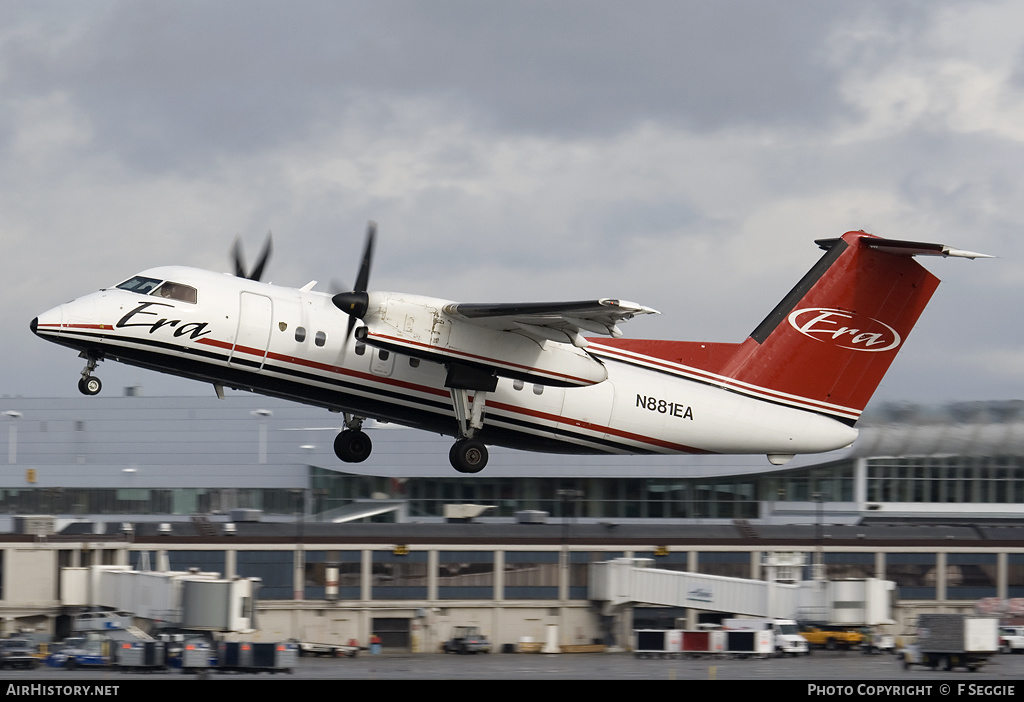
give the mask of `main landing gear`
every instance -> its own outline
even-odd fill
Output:
[[[457,471],[470,474],[479,472],[486,466],[488,459],[488,452],[486,446],[477,439],[463,438],[456,441],[451,448],[449,454],[450,463]]]
[[[487,392],[483,390],[476,390],[471,400],[467,389],[452,387],[450,391],[457,420],[459,438],[451,448],[449,454],[450,463],[458,472],[471,474],[479,472],[487,465],[488,453],[486,446],[479,440],[474,438],[477,431],[483,427],[483,414],[486,401]]]
[[[372,452],[372,443],[369,437],[362,429],[362,424],[365,418],[346,414],[345,419],[346,428],[336,436],[334,443],[334,450],[339,459],[348,463],[357,463],[365,461]]]
[[[100,379],[92,375],[92,374],[101,358],[94,355],[83,352],[80,356],[86,358],[87,362],[85,367],[81,373],[81,377],[78,383],[78,389],[82,394],[91,396],[96,395],[102,390],[102,384]]]

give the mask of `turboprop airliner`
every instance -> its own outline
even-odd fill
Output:
[[[296,289],[259,282],[269,254],[269,240],[256,266],[247,272],[236,242],[234,275],[178,266],[156,267],[40,314],[29,325],[39,337],[77,350],[86,362],[78,384],[82,394],[97,395],[102,385],[94,373],[99,361],[112,360],[209,383],[222,398],[225,386],[313,405],[344,415],[334,450],[345,463],[367,460],[373,444],[361,425],[369,418],[454,436],[449,462],[461,473],[477,473],[488,463],[487,445],[563,454],[765,454],[771,463],[780,466],[797,454],[825,452],[850,445],[857,435],[855,424],[940,281],[914,260],[914,256],[989,257],[939,244],[891,240],[856,231],[816,242],[825,254],[741,344],[625,339],[619,325],[637,315],[658,314],[654,308],[610,298],[572,302],[468,303],[368,289],[376,226],[371,223],[354,289],[335,294],[315,290],[316,280]]]

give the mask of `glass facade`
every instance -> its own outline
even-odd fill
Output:
[[[898,586],[900,599],[913,599],[932,600],[936,599],[936,579],[937,553],[921,552],[923,553],[891,553],[885,555],[885,578],[894,581]]]
[[[697,552],[697,572],[705,574],[741,578],[751,578],[751,552]]]
[[[948,553],[946,557],[946,599],[955,600],[974,600],[997,596],[997,555],[993,553]]]
[[[318,501],[327,508],[340,507],[355,499],[376,493],[409,500],[409,512],[412,517],[442,517],[444,504],[465,503],[495,505],[486,515],[490,517],[513,517],[517,511],[532,510],[546,511],[555,518],[628,519],[713,517],[727,519],[759,517],[759,501],[758,480],[750,478],[718,479],[712,482],[648,478],[547,478],[535,477],[528,479],[472,477],[409,479],[400,483],[387,478],[352,475],[311,467],[312,485]],[[566,491],[575,491],[579,498],[568,500],[563,497]]]
[[[825,503],[855,503],[856,467],[853,459],[815,467],[749,477],[665,479],[661,478],[530,478],[470,477],[397,479],[379,476],[355,475],[309,466],[309,491],[288,488],[0,488],[0,514],[157,514],[178,515],[223,512],[238,508],[259,509],[268,514],[295,516],[302,508],[314,515],[377,495],[407,500],[410,517],[442,518],[444,504],[467,503],[494,505],[486,517],[512,517],[520,510],[542,510],[555,518],[584,519],[760,519],[762,502],[813,502],[816,494]],[[1019,507],[1024,501],[1024,457],[1002,455],[994,456],[934,456],[866,459],[863,477],[866,502],[874,503],[992,504]],[[393,515],[379,515],[371,521],[393,521]],[[565,491],[572,491],[580,497],[565,500]]]
[[[558,581],[559,553],[555,552],[505,552],[504,578],[505,582],[504,595],[505,599],[538,599],[553,600],[558,598]]]
[[[404,554],[397,554],[393,552],[374,551],[372,555],[371,595],[373,600],[404,599],[427,599],[428,566],[428,554],[424,551],[415,551]]]
[[[876,559],[874,553],[824,552],[822,556],[822,561],[825,567],[826,578],[831,580],[872,578],[876,577],[876,570],[875,565]]]
[[[1024,456],[936,456],[868,459],[867,488],[867,500],[873,502],[954,503],[1020,504],[1024,500]]]
[[[494,580],[495,572],[493,551],[440,551],[438,555],[437,586],[439,599],[494,599]]]
[[[282,551],[249,551],[243,550],[236,553],[236,572],[241,577],[259,577],[262,582],[259,592],[259,599],[292,599],[294,595],[293,571],[295,555],[294,550]]]

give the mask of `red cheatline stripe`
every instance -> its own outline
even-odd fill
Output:
[[[589,347],[595,355],[602,355],[630,362],[647,365],[663,369],[681,377],[692,378],[730,388],[745,394],[754,395],[810,410],[826,412],[854,419],[858,418],[861,413],[855,409],[823,402],[809,398],[792,395],[760,386],[756,386],[711,373],[695,368],[636,353],[594,344]]]

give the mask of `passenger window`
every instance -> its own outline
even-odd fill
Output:
[[[316,346],[321,347],[325,346],[326,340],[326,336],[325,332],[321,331],[317,331],[314,338],[314,342]]]
[[[382,349],[378,351],[378,358],[382,361],[388,360],[390,353],[389,351]]]
[[[533,386],[533,390],[534,394],[538,395],[542,394],[544,390],[544,386],[542,385],[534,384]]]
[[[524,381],[520,379],[514,379],[512,385],[515,390],[520,391],[524,388]]]
[[[420,363],[420,359],[412,357],[409,358],[409,363],[410,367],[415,368],[419,367]]]
[[[302,326],[296,327],[295,332],[295,340],[300,343],[304,341],[306,337],[306,330]]]
[[[365,344],[357,341],[354,348],[356,355],[361,356],[365,355],[366,348]]]

